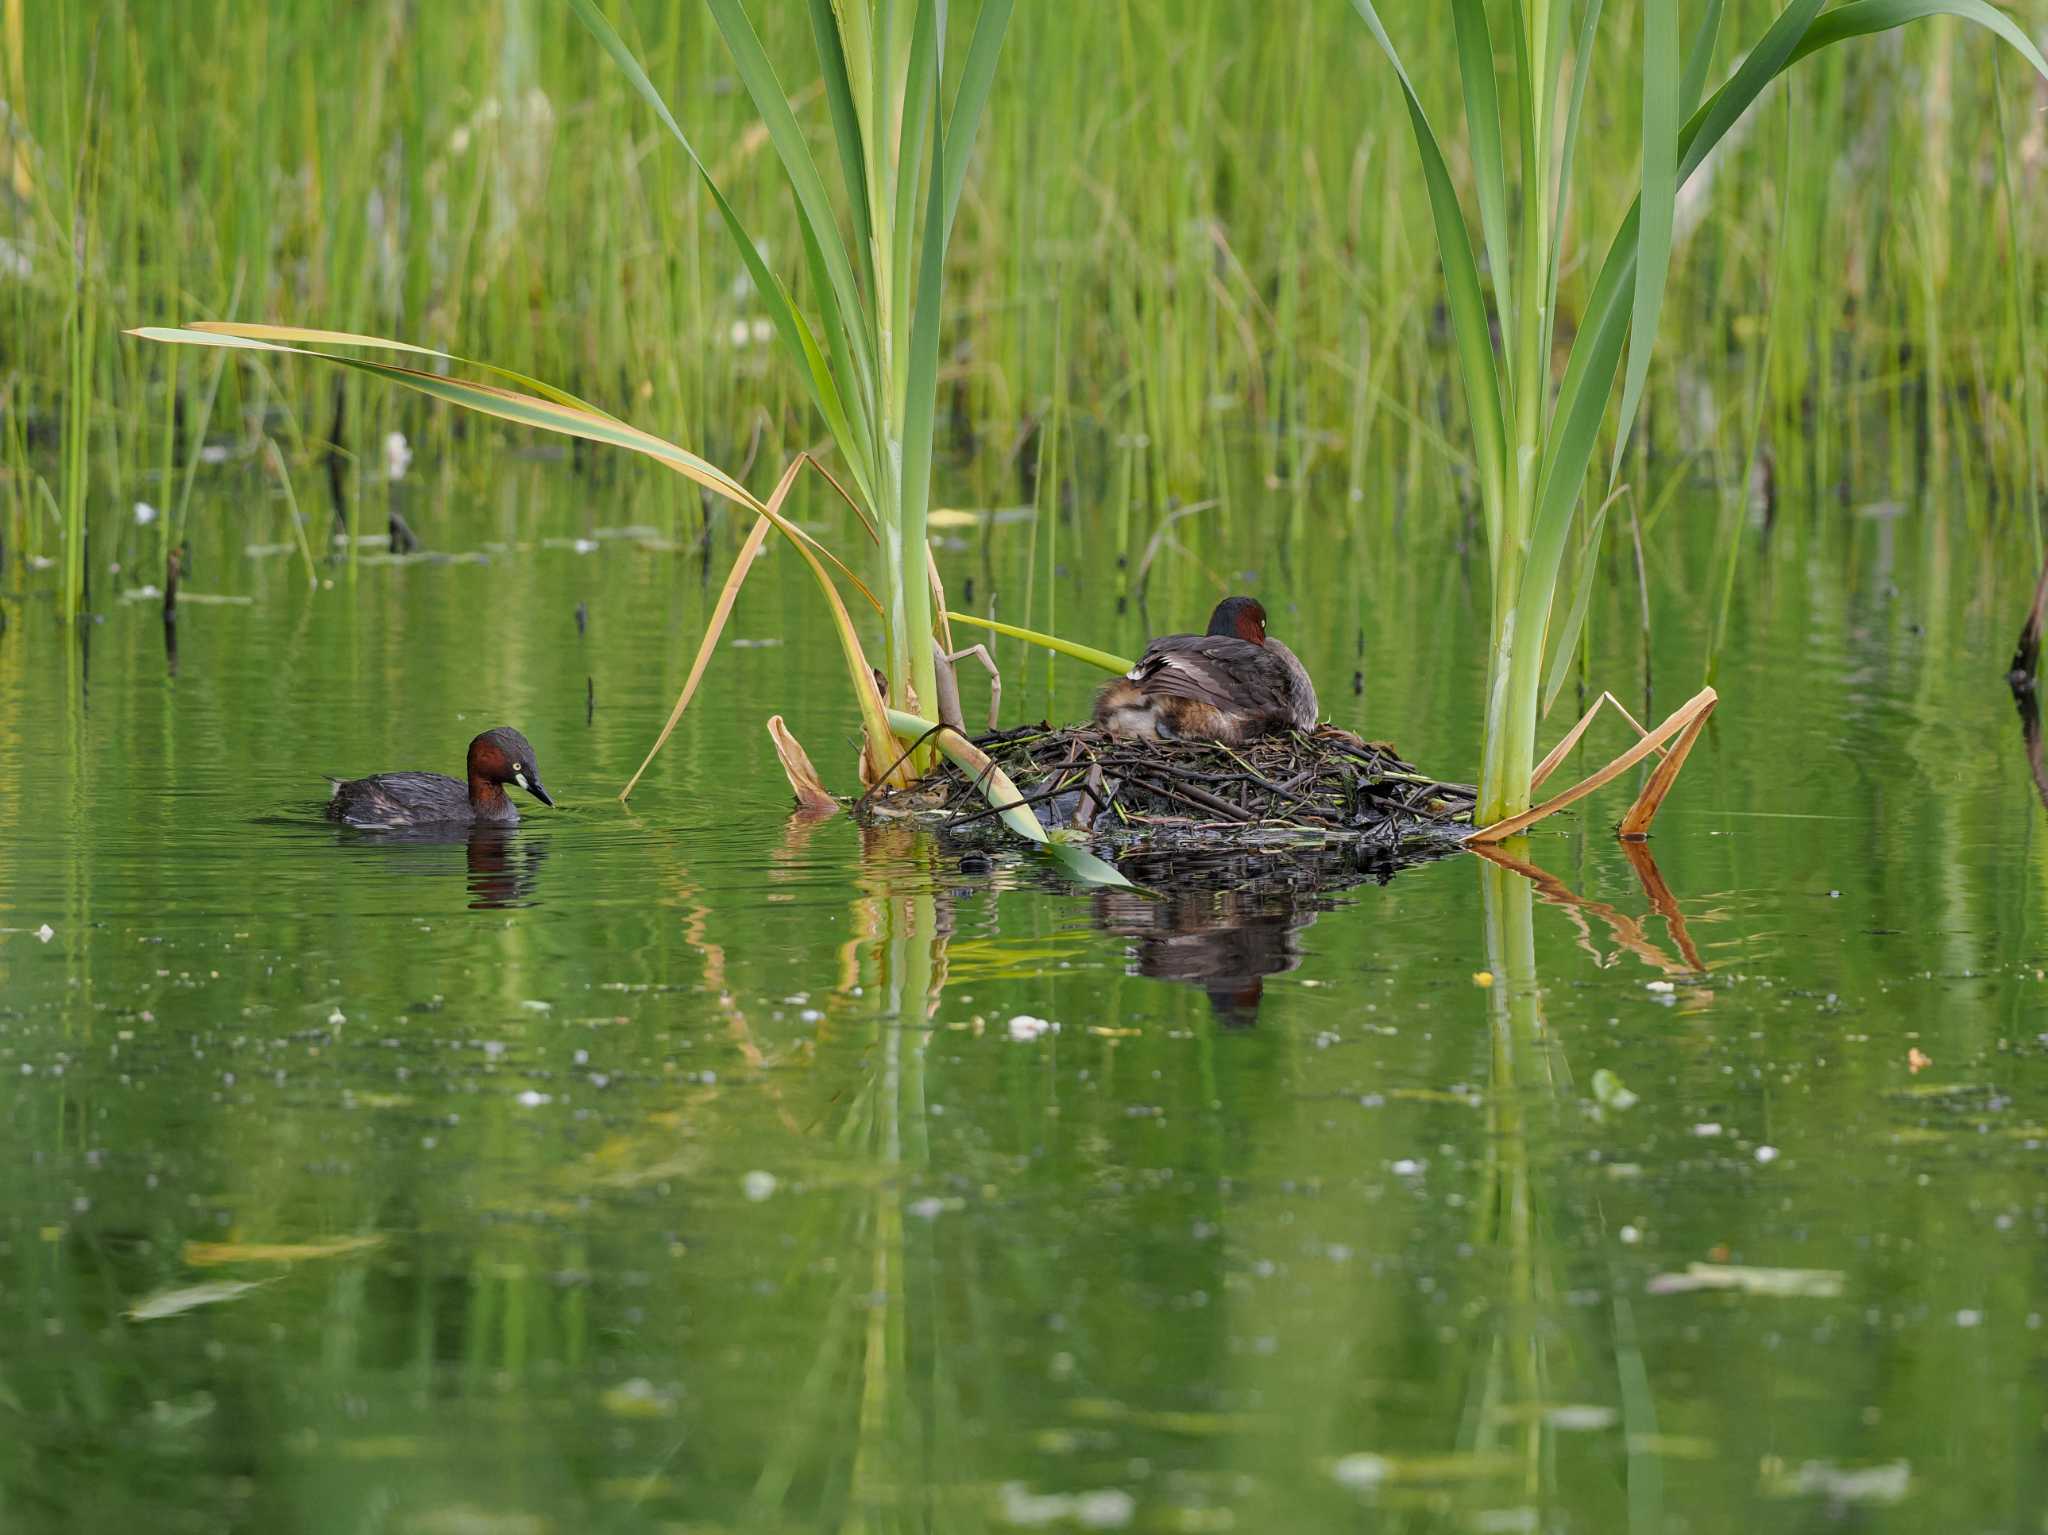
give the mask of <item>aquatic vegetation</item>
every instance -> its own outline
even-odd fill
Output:
[[[1563,225],[1601,2],[1583,6],[1575,54],[1566,47],[1570,6],[1537,0],[1515,5],[1514,77],[1502,86],[1483,0],[1460,0],[1454,5],[1467,126],[1492,307],[1444,150],[1372,0],[1353,0],[1398,75],[1425,173],[1470,421],[1492,574],[1491,642],[1478,818],[1484,823],[1508,823],[1529,810],[1546,648],[1568,653],[1578,642],[1573,622],[1556,623],[1569,539],[1584,501],[1587,475],[1618,383],[1621,387],[1609,483],[1618,480],[1644,390],[1672,257],[1678,191],[1764,90],[1791,66],[1824,47],[1939,13],[1973,21],[2002,37],[2046,80],[2048,64],[2016,23],[1980,0],[1857,0],[1821,16],[1821,0],[1789,3],[1723,87],[1701,100],[1721,19],[1719,0],[1708,7],[1681,74],[1675,6],[1645,5],[1639,72],[1642,131],[1641,191],[1609,245],[1560,381],[1550,377]],[[1514,105],[1522,163],[1512,219],[1501,111],[1503,97]],[[1569,66],[1571,87],[1561,139],[1554,139]],[[1583,583],[1596,540],[1584,544],[1577,580]]]
[[[815,283],[820,315],[815,326],[797,307],[636,58],[594,3],[574,0],[578,15],[690,155],[790,356],[797,361],[853,481],[860,511],[878,545],[880,598],[776,510],[795,473],[794,464],[772,503],[760,503],[734,479],[699,456],[629,427],[574,396],[509,370],[471,363],[521,386],[468,385],[425,370],[370,363],[295,343],[391,350],[443,362],[465,361],[417,345],[339,332],[227,322],[134,332],[148,339],[324,356],[412,386],[452,403],[530,425],[625,446],[658,459],[786,532],[813,567],[836,623],[867,730],[866,762],[874,781],[906,782],[932,761],[930,747],[896,754],[861,645],[820,553],[876,604],[885,623],[888,697],[901,705],[936,701],[946,630],[927,541],[944,252],[1010,11],[1009,0],[983,6],[951,110],[942,102],[943,13],[933,0],[900,11],[893,3],[813,7],[813,21],[853,223],[853,240],[845,240],[806,141],[750,21],[733,0],[713,0],[713,12],[788,177]],[[736,575],[750,563],[756,539],[742,552]],[[674,713],[685,708],[700,664]]]
[[[915,699],[932,708],[939,695],[934,648],[946,650],[943,617],[936,626],[926,527],[930,501],[945,255],[972,150],[1010,18],[1011,0],[982,4],[950,110],[942,99],[945,14],[935,0],[810,1],[811,22],[851,226],[848,239],[773,65],[738,0],[708,0],[710,9],[776,154],[793,198],[819,315],[815,326],[798,308],[637,59],[592,0],[571,0],[573,8],[690,157],[827,428],[876,533],[889,695],[899,707]],[[930,750],[919,749],[909,767],[929,766]]]

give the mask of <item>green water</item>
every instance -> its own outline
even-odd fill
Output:
[[[704,693],[628,811],[614,800],[678,687],[733,541],[697,557],[694,512],[530,464],[479,480],[422,466],[408,511],[433,545],[485,561],[323,567],[314,593],[296,554],[248,554],[282,522],[254,475],[203,491],[190,589],[254,601],[186,607],[172,675],[153,605],[112,600],[129,576],[94,572],[103,620],[72,644],[14,566],[0,580],[0,1152],[13,1172],[0,1196],[0,1526],[12,1531],[1141,1530],[2042,1530],[2048,1204],[2048,883],[2037,803],[2000,673],[2028,577],[1942,505],[1787,504],[1747,548],[1716,718],[1657,828],[1651,881],[1608,835],[1621,794],[1530,839],[1541,885],[1462,856],[1318,897],[1256,888],[1229,866],[1147,903],[1078,891],[1021,854],[974,873],[929,836],[792,823],[761,721],[782,712],[836,787],[852,783],[854,721],[798,562],[778,548],[756,569],[728,637]],[[1327,710],[1449,775],[1475,760],[1482,557],[1451,542],[1446,509],[1302,503],[1252,487],[1177,527],[1139,611],[1104,534],[1020,520],[948,538],[953,595],[1021,619],[1034,559],[1036,617],[1108,647],[1197,622],[1224,583],[1254,590],[1322,681]],[[455,767],[471,733],[504,722],[530,734],[558,801],[497,844],[378,843],[319,821],[320,773]],[[1658,711],[1698,686],[1715,503],[1704,495],[1670,513],[1650,552]],[[1643,706],[1632,573],[1619,564],[1594,613],[1597,675]],[[1093,679],[1003,646],[1007,718],[1077,715]]]

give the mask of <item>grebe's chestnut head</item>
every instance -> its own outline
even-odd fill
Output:
[[[551,808],[555,803],[543,785],[532,746],[519,731],[501,726],[485,732],[472,739],[468,751],[468,772],[472,787],[480,781],[493,784],[513,784]]]
[[[1219,603],[1212,614],[1207,631],[1210,637],[1236,637],[1257,645],[1264,645],[1266,638],[1266,612],[1257,600],[1243,596],[1231,596]]]

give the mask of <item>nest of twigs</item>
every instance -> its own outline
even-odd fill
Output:
[[[1092,725],[1056,728],[1041,724],[983,735],[975,741],[999,765],[1047,828],[1077,828],[1114,849],[1198,840],[1236,846],[1328,842],[1405,852],[1457,843],[1469,831],[1475,796],[1472,787],[1435,780],[1387,747],[1334,727],[1276,736],[1234,747],[1203,741],[1135,741],[1111,736]],[[948,833],[999,832],[997,813],[970,775],[949,764],[908,794],[892,796],[891,807],[939,821]]]

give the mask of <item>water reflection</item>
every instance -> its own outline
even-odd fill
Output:
[[[2017,657],[2011,683],[2015,704],[2021,723],[2024,752],[2034,784],[2044,806],[2048,809],[2048,761],[2044,761],[2043,737],[2040,704],[2037,689],[2030,675],[2021,671]]]
[[[1129,939],[1127,974],[1197,985],[1207,993],[1216,1021],[1225,1028],[1249,1028],[1256,1022],[1266,976],[1293,971],[1302,961],[1299,934],[1315,922],[1323,906],[1314,899],[1283,891],[1200,890],[1172,892],[1162,898],[1139,892],[1104,888],[1094,894],[1093,914],[1096,925],[1106,932]]]
[[[541,862],[548,856],[549,837],[524,834],[515,826],[472,827],[425,826],[371,829],[338,828],[337,841],[345,847],[387,849],[390,873],[444,879],[459,872],[454,850],[462,849],[461,869],[470,895],[471,910],[510,909],[538,904],[536,893]]]
[[[1536,898],[1564,910],[1578,931],[1578,946],[1602,968],[1611,968],[1623,951],[1672,977],[1698,977],[1709,969],[1692,939],[1685,915],[1672,894],[1645,842],[1623,840],[1618,843],[1638,878],[1652,911],[1662,920],[1677,954],[1673,955],[1647,936],[1643,918],[1628,916],[1610,903],[1592,900],[1571,890],[1561,879],[1512,852],[1488,845],[1474,845],[1473,852],[1527,880]],[[1600,948],[1587,918],[1603,923],[1618,946],[1612,953]]]
[[[1706,971],[1681,909],[1644,843],[1622,844],[1652,911],[1665,922],[1676,956],[1645,936],[1643,921],[1608,903],[1587,898],[1530,860],[1525,839],[1479,850],[1488,969],[1482,995],[1491,1042],[1487,1150],[1474,1191],[1478,1245],[1496,1264],[1495,1326],[1470,1344],[1466,1401],[1457,1447],[1477,1479],[1496,1478],[1523,1501],[1532,1526],[1568,1501],[1558,1475],[1564,1435],[1619,1426],[1623,1439],[1629,1529],[1663,1528],[1663,1470],[1656,1393],[1635,1320],[1631,1281],[1605,1242],[1605,1322],[1586,1307],[1582,1277],[1576,1293],[1568,1263],[1588,1235],[1604,1239],[1611,1230],[1606,1195],[1596,1188],[1572,1198],[1553,1153],[1582,1103],[1565,1046],[1548,1019],[1536,956],[1534,908],[1537,901],[1563,909],[1579,928],[1579,944],[1604,967],[1625,953],[1667,975],[1698,975]],[[1610,956],[1598,948],[1589,917],[1603,924],[1620,947]],[[1585,1402],[1567,1396],[1576,1377]]]

